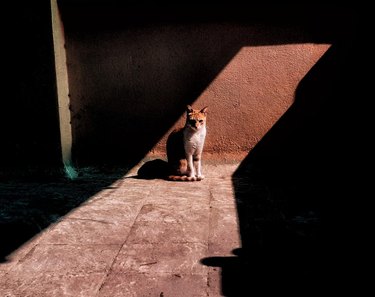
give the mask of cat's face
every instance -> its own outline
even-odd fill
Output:
[[[204,127],[206,123],[207,113],[207,106],[199,110],[198,109],[194,109],[190,106],[188,104],[186,111],[187,116],[186,121],[186,125],[192,129],[195,130],[199,130],[203,127]]]

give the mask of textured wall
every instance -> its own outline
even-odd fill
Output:
[[[206,152],[241,156],[253,148],[256,144],[294,102],[295,91],[298,84],[329,47],[329,41],[317,42],[304,27],[295,23],[281,25],[270,22],[243,22],[219,20],[202,21],[198,20],[181,22],[153,20],[122,21],[111,9],[102,14],[99,10],[83,20],[80,16],[72,16],[65,12],[66,42],[72,118],[73,140],[73,156],[78,164],[85,164],[102,162],[119,163],[139,160],[149,153],[164,154],[166,138],[170,130],[183,123],[184,108],[187,103],[197,107],[209,106],[208,133],[206,145]]]
[[[210,107],[209,132],[206,149],[211,152],[220,153],[232,153],[247,152],[253,148],[256,144],[290,106],[294,102],[295,90],[299,82],[327,49],[329,45],[317,45],[316,44],[283,44],[256,46],[247,45],[240,49],[207,87],[198,98],[195,104],[199,106],[207,105]],[[247,33],[251,35],[253,29],[249,28]],[[157,147],[162,148],[163,140]],[[258,32],[258,34],[267,34],[267,32]]]

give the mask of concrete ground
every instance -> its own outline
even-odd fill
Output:
[[[241,246],[237,221],[237,215],[231,176],[236,168],[236,164],[217,165],[207,165],[205,169],[207,178],[200,182],[170,182],[159,179],[150,180],[133,178],[137,172],[137,167],[101,189],[79,205],[72,209],[45,228],[40,227],[40,231],[11,252],[0,264],[0,296],[85,296],[89,297],[100,296],[222,296],[221,290],[220,269],[202,264],[203,259],[214,256],[233,256],[232,251]],[[60,191],[56,191],[55,196],[65,195]],[[44,204],[51,203],[45,199]],[[35,221],[35,217],[28,218]]]
[[[301,205],[287,198],[296,194],[294,189],[285,185],[271,187],[260,182],[252,181],[249,176],[238,174],[239,163],[228,162],[220,164],[204,164],[205,180],[198,182],[171,182],[160,179],[142,179],[137,177],[140,164],[129,171],[87,171],[75,180],[32,180],[6,181],[1,183],[0,194],[1,211],[0,216],[0,296],[66,297],[118,297],[146,296],[165,297],[261,296],[274,292],[295,292],[305,296],[332,282],[329,276],[336,266],[332,257],[328,266],[323,253],[321,218],[316,205]]]

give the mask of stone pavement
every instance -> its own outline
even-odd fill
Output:
[[[198,182],[171,182],[145,175],[141,179],[138,173],[150,173],[154,165],[162,166],[164,162],[142,162],[130,170],[125,169],[91,168],[81,169],[79,177],[74,180],[50,178],[12,179],[0,182],[0,297],[119,297],[219,297],[276,296],[318,296],[322,291],[335,295],[352,291],[354,296],[363,296],[359,292],[367,274],[360,266],[368,261],[361,243],[363,239],[360,216],[355,214],[362,196],[343,194],[354,186],[347,182],[345,189],[329,180],[317,182],[313,175],[309,178],[299,172],[281,175],[274,171],[258,171],[245,159],[241,163],[227,160],[204,162],[205,180]]]
[[[47,226],[41,225],[39,232],[23,242],[0,262],[0,297],[27,296],[118,297],[146,296],[165,297],[191,297],[224,296],[221,268],[205,264],[205,259],[231,258],[241,246],[232,176],[238,165],[234,163],[220,165],[206,164],[204,168],[206,179],[200,182],[171,182],[158,179],[141,179],[135,178],[138,168],[134,168],[111,184],[99,190],[93,190],[92,195],[78,205],[74,205],[63,215]],[[53,198],[64,195],[64,186],[58,192],[48,194]],[[40,206],[48,205],[49,201],[45,200]]]

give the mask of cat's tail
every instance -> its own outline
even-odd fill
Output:
[[[192,176],[192,177],[185,175],[169,175],[168,178],[168,180],[173,181],[199,181],[203,179],[195,176]]]

